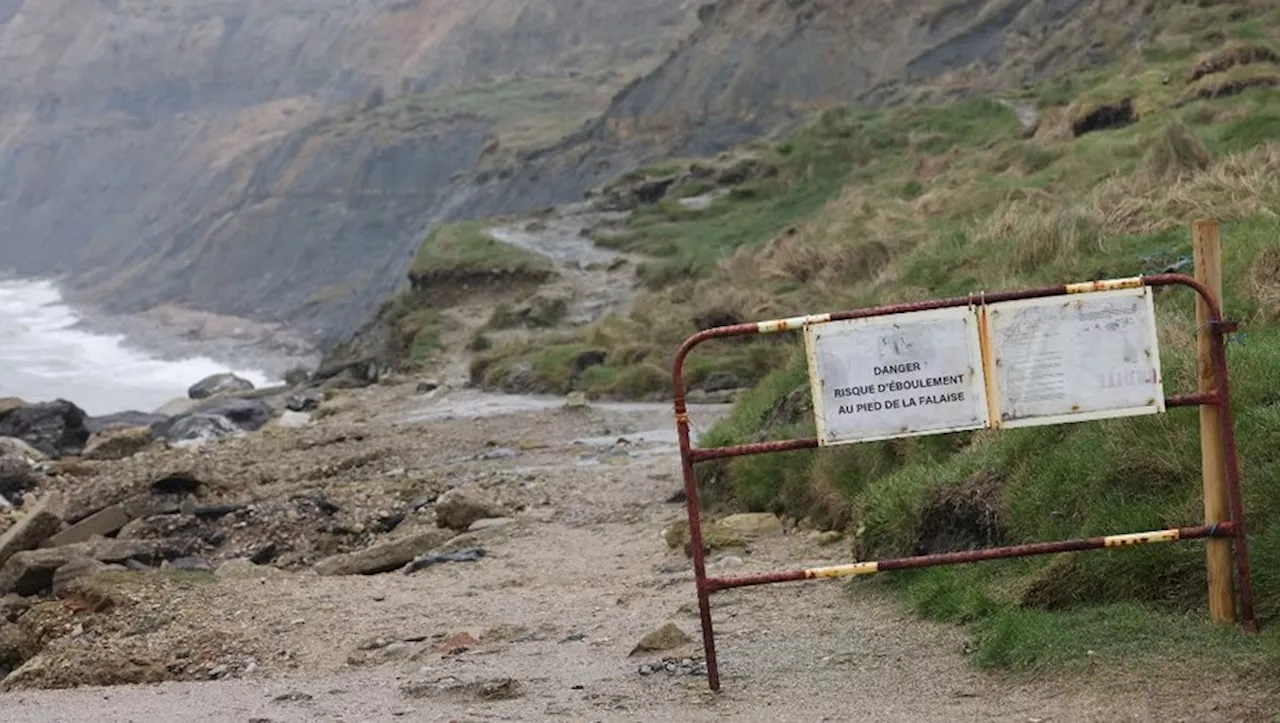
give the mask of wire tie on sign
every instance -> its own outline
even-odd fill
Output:
[[[1228,346],[1232,344],[1243,346],[1247,345],[1248,334],[1240,331],[1227,331],[1222,334],[1224,341],[1224,346]],[[1225,325],[1229,324],[1233,327],[1238,326],[1234,323],[1223,321],[1218,322],[1212,320],[1196,328],[1197,334],[1217,324]]]

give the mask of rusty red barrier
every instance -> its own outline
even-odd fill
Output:
[[[1210,290],[1194,278],[1183,274],[1164,274],[1151,276],[1060,285],[996,293],[986,293],[706,329],[687,338],[677,352],[673,367],[674,407],[680,451],[704,649],[711,690],[721,689],[710,606],[710,594],[725,589],[774,583],[872,574],[887,571],[976,562],[988,560],[1215,537],[1229,537],[1233,542],[1241,621],[1247,631],[1256,632],[1247,537],[1229,388],[1225,338],[1236,326],[1222,319],[1221,306]],[[724,578],[707,578],[699,500],[694,471],[695,463],[732,457],[812,449],[822,446],[817,438],[770,441],[715,448],[694,448],[691,442],[684,376],[684,360],[696,346],[712,339],[802,330],[811,324],[1048,297],[1142,287],[1190,286],[1210,309],[1215,391],[1165,397],[1165,408],[1217,405],[1225,444],[1227,482],[1231,519],[1222,523],[1165,530],[910,557]]]

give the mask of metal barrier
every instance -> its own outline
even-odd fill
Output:
[[[707,669],[711,690],[719,690],[720,684],[709,596],[721,590],[773,583],[874,574],[880,572],[1008,558],[1206,538],[1227,538],[1233,542],[1240,611],[1245,630],[1256,631],[1246,532],[1228,380],[1225,338],[1236,326],[1223,320],[1219,301],[1208,287],[1186,274],[1160,275],[1052,286],[1000,293],[989,293],[706,329],[686,339],[676,354],[673,372],[675,418],[681,452],[690,536]],[[694,448],[691,443],[684,377],[684,360],[697,345],[713,339],[816,329],[833,322],[956,308],[983,309],[1004,302],[1179,285],[1193,288],[1208,307],[1213,373],[1213,390],[1152,400],[1158,412],[1173,407],[1216,405],[1223,440],[1230,519],[1191,527],[909,557],[731,577],[707,577],[694,464],[733,457],[818,448],[834,442],[821,438],[782,440],[715,448]],[[980,322],[984,353],[982,363],[989,371],[993,361],[987,352],[990,330],[985,312]],[[932,431],[908,430],[878,439],[953,431],[957,428]],[[1014,426],[992,417],[984,427]],[[813,354],[809,354],[815,394],[821,381],[813,377]]]

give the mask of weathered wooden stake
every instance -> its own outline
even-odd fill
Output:
[[[1199,408],[1205,523],[1209,525],[1231,519],[1227,483],[1225,448],[1218,407],[1202,404]],[[1233,624],[1236,620],[1231,541],[1225,538],[1209,538],[1206,547],[1210,616],[1215,623]],[[1200,220],[1192,225],[1195,278],[1204,284],[1222,304],[1222,282],[1220,228],[1218,221]],[[1214,392],[1216,385],[1212,348],[1211,312],[1203,300],[1197,300],[1198,348],[1198,388],[1200,392]]]

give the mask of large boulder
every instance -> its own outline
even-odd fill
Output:
[[[6,456],[10,455],[22,457],[34,463],[44,462],[48,460],[48,456],[33,447],[24,441],[20,439],[9,437],[0,437],[0,456]]]
[[[0,495],[10,502],[14,501],[14,497],[38,485],[41,477],[34,463],[28,457],[12,454],[0,454]]]
[[[169,415],[157,413],[147,413],[135,410],[131,410],[102,416],[92,417],[86,420],[86,427],[93,436],[105,430],[132,427],[153,427],[169,421]]]
[[[309,412],[318,409],[325,400],[324,390],[317,387],[308,387],[299,390],[289,395],[286,400],[286,407],[289,411],[300,412]]]
[[[201,403],[192,412],[152,428],[158,435],[171,442],[202,443],[244,432],[256,431],[265,425],[273,415],[272,407],[268,402],[258,399],[244,399],[229,397],[212,399]]]
[[[188,414],[192,412],[199,404],[199,400],[194,400],[187,398],[175,398],[154,410],[154,414],[167,418],[171,418]]]
[[[175,420],[164,429],[163,435],[166,440],[173,443],[201,444],[241,433],[241,429],[227,417],[212,414],[194,413]]]
[[[0,414],[0,437],[13,437],[23,440],[42,453],[55,458],[80,453],[90,434],[86,426],[87,418],[83,410],[65,399],[51,402],[16,407]]]
[[[273,415],[273,410],[269,402],[259,399],[224,398],[209,401],[198,406],[194,411],[200,414],[221,416],[231,421],[239,428],[244,431],[256,431],[265,425]]]
[[[229,392],[247,391],[254,389],[254,385],[249,381],[230,373],[212,375],[198,382],[189,388],[188,394],[191,399],[203,399]]]
[[[146,448],[155,440],[155,435],[150,426],[139,426],[135,427],[108,428],[93,435],[86,446],[83,457],[90,460],[118,460],[130,457]]]

